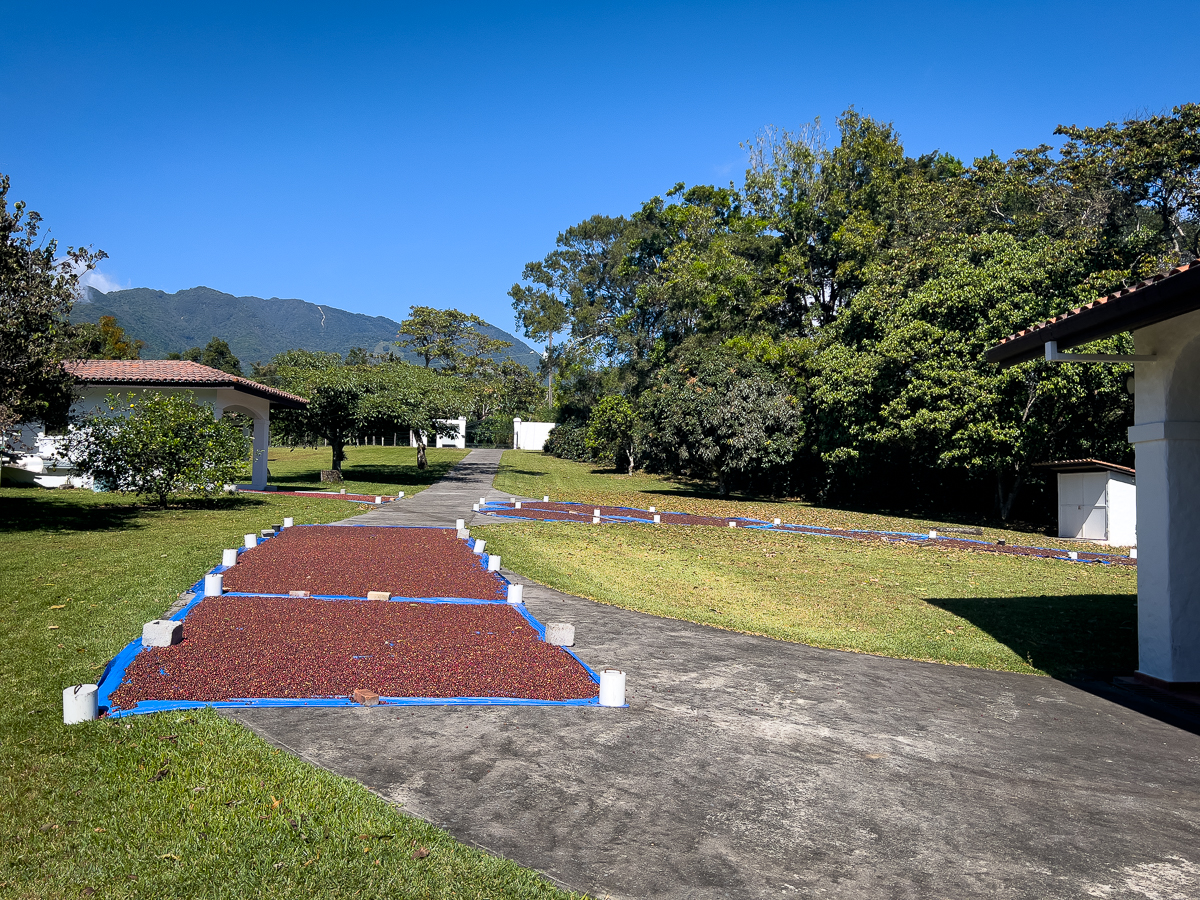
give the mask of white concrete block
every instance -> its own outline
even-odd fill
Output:
[[[480,507],[481,506],[477,503],[473,504],[472,508],[474,512],[478,512]]]
[[[736,522],[732,521],[728,523],[728,527],[732,528],[736,528]]]
[[[523,585],[519,584],[509,584],[507,591],[507,602],[514,604],[519,604],[523,602]]]
[[[374,601],[385,601],[390,600],[391,596],[390,592],[382,591],[367,591],[367,599]]]
[[[1137,559],[1137,547],[1131,547],[1129,551],[1129,558],[1133,559]]]
[[[553,645],[569,647],[574,645],[575,639],[575,628],[572,624],[553,622],[549,622],[546,626],[546,631],[545,642]]]
[[[928,534],[929,538],[934,539],[938,538],[938,532],[935,530],[930,530]]]
[[[294,517],[285,517],[283,521],[283,528],[289,528],[294,527]]]
[[[777,526],[781,525],[781,519],[779,518],[774,518],[773,521],[773,526]]]
[[[601,510],[599,509],[594,509],[593,512],[593,517],[599,517],[601,514]]]
[[[253,534],[246,534],[244,537],[244,546],[248,549],[252,549],[257,546],[258,540],[258,536]]]
[[[397,496],[397,499],[401,499],[405,497],[405,493],[404,491],[400,491]]]
[[[544,496],[543,497],[543,502],[547,503],[551,500],[550,499],[548,495]]]
[[[222,566],[231,567],[237,564],[238,552],[236,548],[234,549],[224,549],[222,555]]]
[[[468,529],[464,528],[459,528],[456,533],[456,537],[461,540],[465,540],[469,539],[470,534]]]
[[[515,510],[516,509],[521,509],[522,505],[521,501],[516,501],[514,505]]]
[[[649,508],[649,512],[654,513],[657,511],[655,506],[650,506]]]
[[[183,622],[174,620],[158,619],[144,624],[142,639],[142,645],[148,647],[166,647],[180,642],[183,638]]]
[[[460,531],[466,529],[466,524],[464,519],[456,519],[455,528]]]
[[[486,497],[481,497],[479,501],[480,505],[486,505],[487,503]]]
[[[591,521],[592,521],[592,524],[597,525],[601,524],[601,520],[599,516],[594,516]]]
[[[477,539],[474,544],[472,549],[475,554],[482,555],[487,541]]]
[[[63,689],[63,722],[68,725],[95,720],[98,715],[98,686],[94,684],[79,684]]]
[[[661,515],[656,513],[653,517],[653,524],[661,524]]]
[[[1078,551],[1068,551],[1068,555],[1069,559],[1074,560],[1078,560],[1079,556]]]
[[[383,501],[383,497],[381,496],[376,496],[374,501],[376,505],[381,505]]]

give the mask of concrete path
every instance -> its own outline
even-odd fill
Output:
[[[256,709],[228,713],[271,741],[324,768],[351,777],[454,835],[545,873],[567,887],[607,898],[750,898],[788,896],[842,898],[1152,898],[1170,900],[1200,897],[1200,737],[1093,694],[1050,679],[828,651],[620,610],[532,585],[526,588],[527,605],[539,619],[575,623],[578,653],[593,666],[616,664],[628,672],[630,708],[452,708]]]
[[[336,524],[395,525],[453,527],[456,519],[464,518],[470,528],[474,517],[471,507],[483,497],[490,499],[506,499],[514,495],[503,494],[493,489],[492,482],[498,470],[503,449],[474,449],[438,481],[411,497],[387,504],[363,514],[345,520]],[[481,520],[493,524],[505,520],[495,520],[485,516]],[[530,498],[518,497],[521,501]]]

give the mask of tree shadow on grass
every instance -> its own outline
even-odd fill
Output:
[[[422,470],[413,465],[368,464],[362,465],[344,464],[342,470],[343,480],[349,482],[360,482],[398,486],[403,489],[412,486],[429,486],[443,477],[458,461],[453,462],[430,462],[427,468]],[[319,470],[272,474],[269,483],[283,489],[330,489],[330,484],[321,484]]]
[[[98,495],[82,491],[32,489],[27,492],[9,493],[0,502],[0,533],[133,530],[145,527],[144,515],[160,511],[157,507],[115,495]],[[263,505],[263,500],[253,497],[182,498],[174,501],[167,507],[167,511],[218,510]]]
[[[927,602],[965,619],[1009,648],[1020,657],[1055,678],[1102,677],[1130,674],[1136,669],[1138,659],[1136,630],[1137,600],[1133,594],[1097,594],[1093,595],[1028,596],[999,598],[925,598]]]

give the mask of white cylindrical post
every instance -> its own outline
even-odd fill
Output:
[[[98,714],[98,686],[94,684],[79,684],[63,689],[63,723],[69,725],[97,719]]]
[[[547,502],[547,504],[550,500],[549,496],[545,495],[544,497],[543,495],[543,502]]]
[[[244,546],[248,549],[252,549],[257,546],[258,536],[254,534],[246,534],[244,537]]]
[[[404,491],[400,491],[397,496],[397,499],[401,499],[405,496],[405,492]]]
[[[486,505],[487,501],[485,497],[481,497],[479,501],[480,505]]]
[[[473,504],[472,508],[474,512],[478,512],[479,510],[479,504],[475,503],[477,504]]]
[[[728,527],[732,528],[736,528],[736,522],[732,521],[728,523]]]
[[[346,494],[346,490],[347,489],[343,488],[338,492],[341,494]]]
[[[521,501],[516,501],[514,505],[515,510],[516,509],[521,509],[522,505]]]
[[[375,500],[375,504],[377,505],[381,505],[383,501],[383,497],[381,496],[376,496]]]
[[[204,597],[217,596],[223,594],[223,576],[218,573],[216,574],[207,574],[204,579]]]
[[[575,629],[573,625],[566,623],[549,622],[546,626],[545,639],[546,643],[559,646],[573,646],[575,638]]]
[[[1129,551],[1129,558],[1133,559],[1137,559],[1137,547],[1132,547]]]
[[[523,603],[523,585],[519,584],[509,584],[507,591],[507,603],[518,604]]]
[[[289,528],[294,527],[294,517],[285,517],[283,521],[283,528]]]
[[[597,508],[593,510],[593,516],[598,518],[601,514],[601,510]]]
[[[222,555],[222,566],[231,567],[237,564],[238,551],[235,549],[224,549]]]
[[[935,530],[930,530],[928,534],[929,538],[936,539],[938,536],[938,532]]]
[[[455,528],[460,531],[466,528],[465,519],[456,519]]]
[[[1074,560],[1078,560],[1079,556],[1078,551],[1069,551],[1068,554],[1069,559]]]
[[[773,526],[777,526],[781,525],[781,519],[779,518],[774,518],[773,521]]]
[[[601,520],[599,516],[594,516],[592,519],[592,524],[596,525],[600,525]]]
[[[650,506],[649,508],[649,512],[654,513],[656,512],[656,507],[654,506]]]
[[[625,705],[625,697],[626,677],[624,671],[608,668],[600,670],[599,705],[606,707],[619,707]]]
[[[500,555],[490,554],[488,556],[488,563],[487,570],[490,572],[499,572],[501,567],[501,559]]]
[[[656,513],[653,517],[653,523],[655,524],[659,524],[661,523],[661,519],[660,514]]]
[[[477,539],[474,544],[472,549],[474,553],[479,555],[483,554],[486,543],[486,541],[484,540]]]

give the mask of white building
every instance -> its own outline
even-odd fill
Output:
[[[1190,690],[1200,689],[1200,262],[1193,262],[1025,329],[987,351],[988,360],[1007,366],[1042,357],[1054,362],[1106,363],[1131,361],[1134,367],[1134,423],[1127,436],[1135,448],[1137,477],[1139,679]],[[1137,356],[1120,358],[1089,354],[1062,354],[1060,350],[1123,332],[1132,332]]]
[[[129,396],[149,392],[165,394],[189,391],[197,401],[211,406],[217,419],[230,412],[236,412],[251,419],[254,457],[250,487],[261,491],[267,487],[267,456],[271,408],[305,408],[308,402],[305,398],[189,361],[181,360],[86,360],[69,362],[65,365],[79,383],[78,398],[71,408],[71,418],[83,415],[102,405],[110,392]],[[59,455],[57,439],[46,435],[42,423],[26,423],[12,443],[25,452],[15,467],[35,476],[29,481],[57,487],[71,476],[70,463]],[[4,468],[4,481],[23,476],[9,467]]]
[[[1046,468],[1057,472],[1058,504],[1058,537],[1104,542],[1118,546],[1137,546],[1135,469],[1092,459],[1076,459],[1039,464],[1039,468]]]

